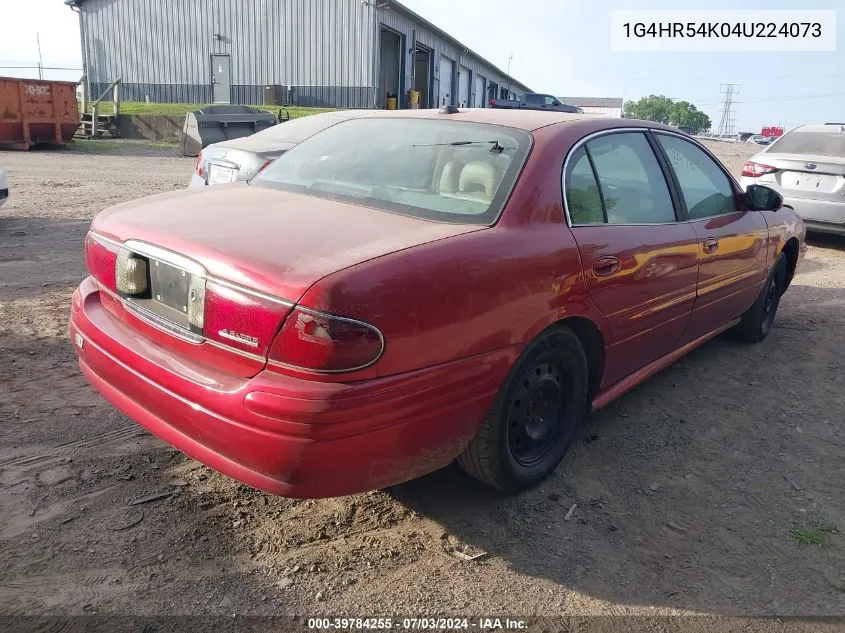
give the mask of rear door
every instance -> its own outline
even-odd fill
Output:
[[[683,338],[684,342],[691,341],[712,331],[738,317],[750,307],[759,292],[765,277],[768,233],[767,223],[761,213],[747,210],[738,187],[715,159],[687,138],[673,134],[655,133],[655,137],[664,152],[679,191],[684,214],[697,236],[699,264],[696,292],[697,296],[688,328]]]
[[[541,108],[543,104],[543,96],[538,94],[526,94],[524,98],[525,107],[535,109]]]
[[[677,202],[667,183],[665,169],[646,131],[618,131],[590,137],[570,154],[564,172],[564,187],[568,220],[579,249],[587,287],[591,298],[610,324],[613,339],[608,347],[604,385],[612,384],[675,349],[686,329],[695,298],[698,264],[698,239],[692,227],[676,216]]]

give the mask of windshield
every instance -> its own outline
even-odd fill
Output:
[[[482,124],[428,119],[367,117],[340,123],[310,138],[284,154],[253,180],[251,184],[355,203],[415,217],[466,224],[491,224],[499,214],[527,155],[531,140],[528,134],[518,129]]]
[[[770,146],[770,151],[778,153],[839,157],[845,157],[845,134],[838,132],[808,132],[794,131],[786,134]]]

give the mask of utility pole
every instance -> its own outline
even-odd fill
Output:
[[[739,84],[721,84],[720,88],[720,92],[724,95],[723,106],[720,123],[717,132],[719,134],[731,134],[733,130],[734,119],[732,117],[732,106],[735,97],[738,93]]]
[[[513,53],[511,53],[508,60],[507,73],[507,91],[508,93],[507,98],[510,99],[510,90],[511,78],[510,74],[511,62],[513,58]]]
[[[43,66],[41,49],[40,44],[40,35],[37,31],[36,35],[37,39],[38,54],[39,60],[38,67],[39,75],[39,79],[43,79],[43,75],[42,66]]]

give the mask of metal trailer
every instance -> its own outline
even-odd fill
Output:
[[[202,149],[213,143],[249,136],[276,124],[277,120],[275,114],[246,106],[217,105],[208,107],[187,114],[184,122],[181,147],[184,156],[197,156]]]
[[[76,96],[77,83],[73,82],[0,77],[0,147],[26,150],[38,144],[63,145],[68,142],[72,142],[74,134],[80,125],[80,116]]]

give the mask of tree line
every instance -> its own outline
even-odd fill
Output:
[[[691,134],[697,134],[709,130],[711,126],[711,119],[703,112],[697,109],[694,105],[682,100],[676,100],[660,95],[652,95],[642,98],[637,101],[628,101],[623,104],[623,117],[657,122],[687,129]]]

